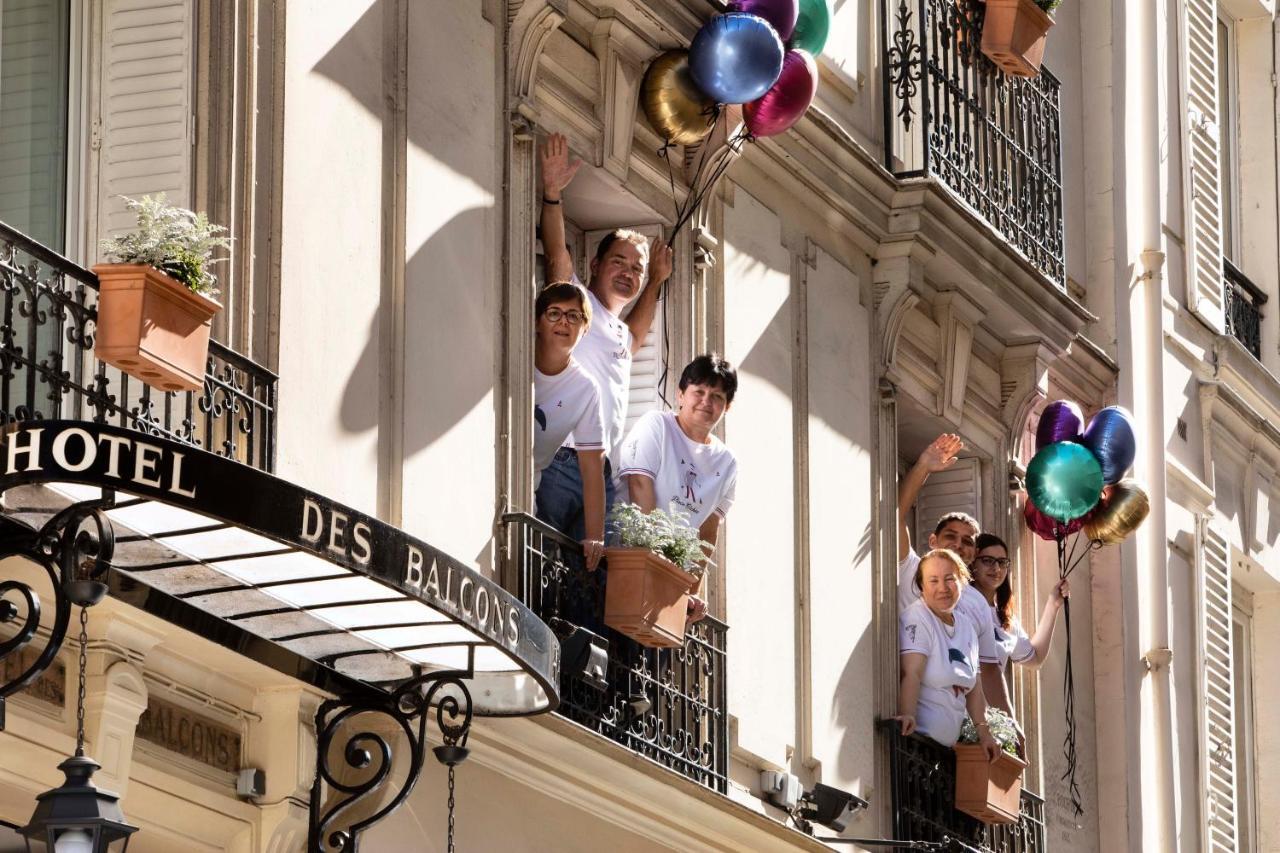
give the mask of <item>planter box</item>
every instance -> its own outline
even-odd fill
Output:
[[[699,583],[695,576],[682,570],[663,557],[641,548],[606,548],[607,573],[604,623],[649,648],[675,648],[683,645],[690,591]]]
[[[981,746],[977,744],[957,744],[954,748],[956,755],[956,775],[955,808],[989,824],[1001,824],[1016,823],[1020,818],[1020,798],[1022,787],[1022,775],[1027,765],[1022,759],[1002,751],[996,763],[989,763]]]
[[[101,264],[92,268],[99,279],[98,321],[94,352],[97,358],[150,385],[164,391],[196,390],[202,387],[205,373],[212,316],[222,307],[217,302],[193,292],[163,272],[144,264]]]
[[[1046,35],[1053,24],[1052,18],[1031,0],[986,0],[986,9],[981,42],[982,51],[1008,75],[1023,77],[1033,77],[1038,75],[1043,57]]]

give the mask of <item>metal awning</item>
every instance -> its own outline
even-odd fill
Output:
[[[74,421],[37,421],[18,424],[0,442],[0,484],[5,518],[34,533],[72,504],[107,501],[100,509],[114,531],[111,594],[285,672],[331,690],[359,685],[385,689],[431,672],[465,672],[476,715],[507,716],[540,713],[558,705],[559,644],[551,630],[520,601],[472,568],[398,529],[272,475],[188,445],[103,424]]]

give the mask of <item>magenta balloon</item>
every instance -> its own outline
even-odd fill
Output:
[[[1082,528],[1087,517],[1078,518],[1066,523],[1061,522],[1049,517],[1040,512],[1031,501],[1027,499],[1024,511],[1024,518],[1028,529],[1043,539],[1050,541],[1056,541],[1060,536],[1063,538],[1076,532]]]
[[[1074,401],[1058,400],[1048,404],[1041,415],[1036,432],[1036,447],[1037,451],[1049,445],[1062,441],[1080,442],[1085,419],[1081,409]]]
[[[755,137],[766,137],[779,134],[791,128],[805,113],[815,97],[818,83],[818,73],[816,63],[811,55],[801,50],[790,50],[785,56],[781,73],[777,81],[762,97],[745,105],[743,109],[744,120],[748,130]]]
[[[776,31],[780,39],[785,43],[791,36],[796,26],[799,14],[799,0],[730,0],[728,7],[730,12],[742,12],[758,16],[766,20]]]

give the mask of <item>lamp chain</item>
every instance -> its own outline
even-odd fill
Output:
[[[87,609],[81,606],[80,614],[77,708],[77,728],[76,757],[83,757],[85,737],[84,731],[87,657]]]
[[[448,799],[447,803],[448,811],[448,842],[447,847],[448,853],[455,853],[455,843],[454,839],[455,831],[455,767],[451,764],[448,768]]]

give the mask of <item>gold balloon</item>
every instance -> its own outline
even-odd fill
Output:
[[[687,50],[676,49],[664,52],[652,62],[642,82],[641,101],[647,120],[663,138],[672,143],[686,146],[699,142],[711,131],[714,105],[712,100],[703,96],[693,82],[689,72]]]
[[[1084,534],[1092,541],[1099,541],[1105,545],[1118,544],[1137,528],[1145,519],[1149,512],[1149,499],[1143,488],[1134,479],[1124,479],[1109,487],[1112,493],[1101,501],[1097,509],[1086,521],[1083,527]]]

